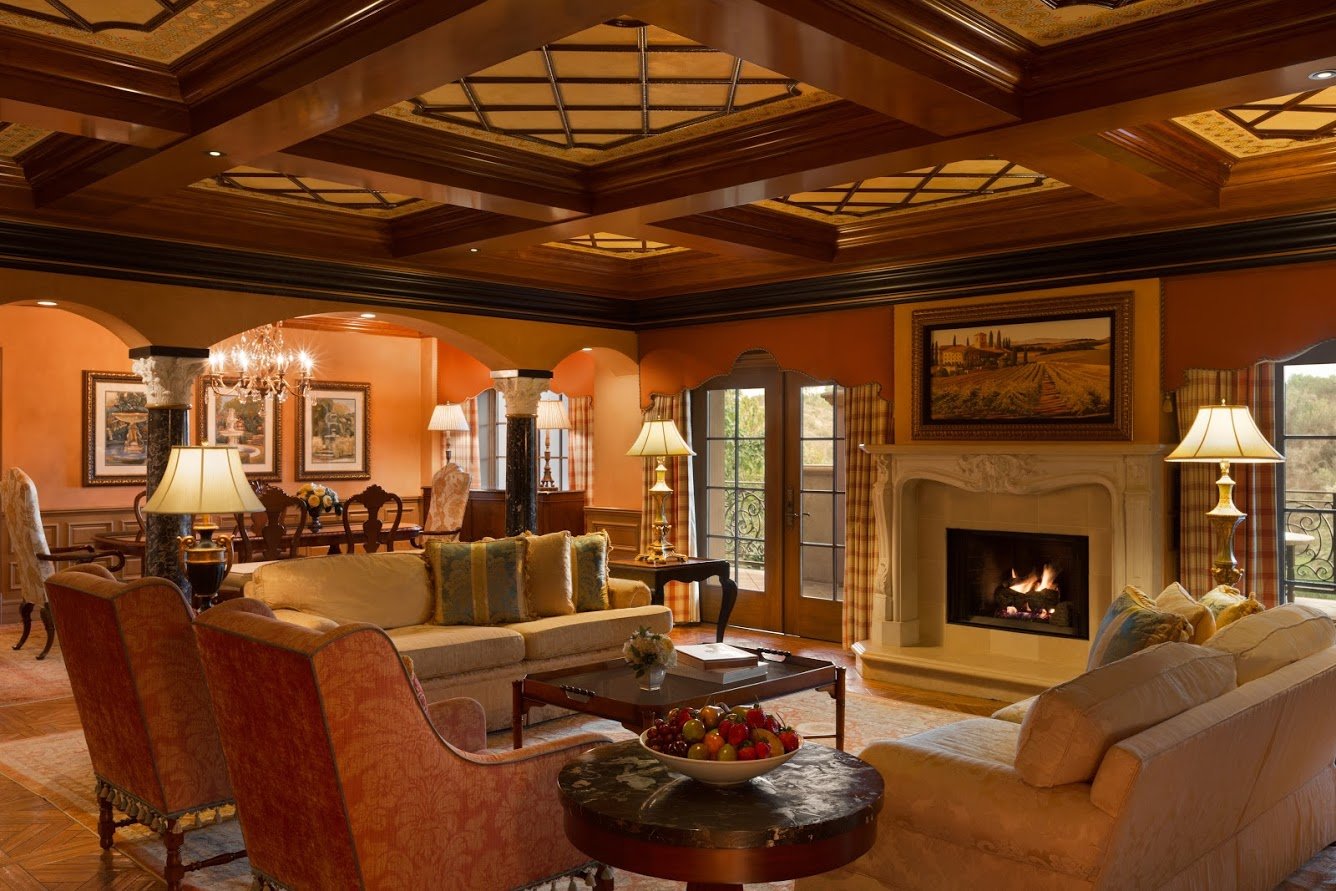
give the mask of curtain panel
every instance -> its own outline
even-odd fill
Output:
[[[1269,607],[1275,605],[1280,587],[1276,471],[1273,464],[1231,464],[1230,474],[1235,480],[1234,500],[1239,509],[1248,515],[1235,537],[1235,556],[1245,573],[1240,583],[1243,591],[1253,591]],[[1176,391],[1177,423],[1180,437],[1186,435],[1201,406],[1220,402],[1247,405],[1260,431],[1270,442],[1275,442],[1275,363],[1265,362],[1238,371],[1187,370],[1185,385]],[[1179,551],[1179,581],[1197,596],[1213,587],[1210,572],[1214,549],[1210,524],[1205,515],[1219,500],[1215,482],[1219,475],[1218,464],[1177,464],[1180,472]]]
[[[842,645],[848,650],[855,642],[870,638],[875,577],[878,555],[873,507],[874,459],[860,448],[862,444],[890,442],[891,405],[880,397],[881,385],[876,382],[845,389],[846,448],[847,452],[844,593]]]
[[[674,457],[665,459],[666,481],[672,491],[668,503],[669,537],[680,555],[693,555],[695,535],[694,508],[694,490],[690,459],[686,457]],[[700,622],[698,584],[672,582],[665,585],[665,603],[672,612],[675,623]],[[671,395],[653,394],[648,419],[672,419],[687,442],[691,444],[691,426],[689,422],[689,400],[685,392]],[[645,459],[643,479],[645,492],[641,520],[642,549],[657,538],[653,525],[657,517],[655,500],[649,491],[655,480],[655,459]]]
[[[568,396],[568,413],[571,425],[569,437],[570,486],[572,490],[584,491],[586,504],[591,503],[594,480],[594,413],[592,396]]]
[[[475,489],[481,487],[481,474],[477,396],[466,399],[461,403],[470,432],[465,436],[455,435],[452,439],[452,445],[457,462],[469,475],[470,487]]]

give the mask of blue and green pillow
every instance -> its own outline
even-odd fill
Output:
[[[575,608],[577,612],[605,610],[609,608],[608,570],[609,537],[606,530],[570,537],[572,583]]]
[[[483,625],[513,623],[525,621],[524,568],[527,546],[524,538],[507,538],[482,542],[458,542],[429,539],[426,544],[425,557],[432,581],[435,604],[434,622],[443,625]]]
[[[1158,643],[1190,641],[1193,626],[1183,617],[1171,612],[1159,610],[1152,599],[1134,586],[1128,586],[1114,600],[1099,626],[1091,647],[1087,667],[1088,671],[1110,663]]]

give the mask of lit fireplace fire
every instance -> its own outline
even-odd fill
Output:
[[[1059,613],[1062,604],[1061,591],[1056,582],[1061,570],[1046,562],[1039,570],[1032,569],[1024,576],[1013,568],[1009,584],[998,588],[995,598],[998,605],[997,616],[1006,618],[1065,624],[1068,620],[1068,615]]]

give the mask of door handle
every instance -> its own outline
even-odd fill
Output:
[[[801,512],[797,511],[795,505],[794,492],[791,487],[786,487],[784,499],[784,513],[785,525],[791,527],[801,517],[806,517],[810,516],[810,512]]]

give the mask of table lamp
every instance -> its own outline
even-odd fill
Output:
[[[558,487],[552,476],[550,462],[550,430],[569,430],[571,425],[564,403],[559,400],[539,399],[536,424],[537,429],[544,431],[543,473],[538,488],[544,491],[556,491]]]
[[[450,432],[468,432],[470,429],[461,404],[437,404],[434,409],[427,430],[443,432],[445,441],[446,455],[446,464],[452,463],[452,456],[450,440]]]
[[[656,480],[649,490],[654,495],[657,518],[653,525],[657,540],[649,545],[646,551],[638,556],[636,560],[656,564],[685,561],[685,557],[676,553],[674,546],[669,539],[670,524],[668,520],[666,506],[668,496],[673,492],[666,482],[665,458],[672,456],[695,456],[694,452],[684,440],[673,421],[665,419],[656,419],[645,422],[636,441],[626,454],[630,456],[655,458],[656,462]]]
[[[260,512],[265,510],[245,476],[238,449],[233,446],[173,446],[163,477],[143,508],[145,513],[198,515],[193,524],[194,534],[178,537],[182,565],[193,592],[192,603],[198,611],[213,604],[218,590],[232,565],[234,556],[230,534],[213,537],[218,528],[210,515]]]
[[[1164,460],[1177,463],[1219,463],[1221,474],[1216,482],[1219,492],[1218,504],[1206,514],[1212,526],[1215,548],[1211,572],[1213,582],[1217,585],[1236,585],[1244,573],[1237,564],[1233,548],[1234,531],[1246,516],[1234,504],[1232,496],[1234,481],[1229,475],[1229,463],[1282,463],[1285,458],[1274,449],[1257,428],[1246,405],[1226,405],[1222,400],[1221,404],[1202,406],[1183,441]]]

